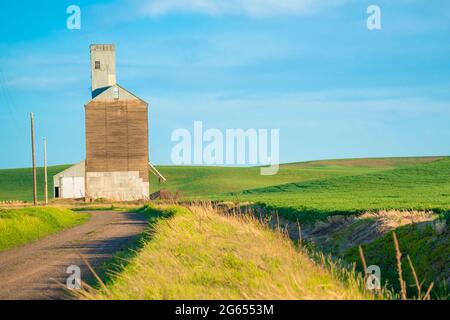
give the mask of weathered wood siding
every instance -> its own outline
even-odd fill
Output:
[[[92,101],[85,106],[86,120],[86,172],[93,172],[135,171],[139,171],[141,177],[143,181],[148,182],[148,123],[147,104],[142,101],[136,100],[119,100],[117,101]]]

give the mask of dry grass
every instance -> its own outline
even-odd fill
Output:
[[[158,209],[173,212],[173,217],[160,221],[153,227],[151,238],[122,271],[104,288],[84,290],[81,294],[81,298],[92,299],[373,299],[373,295],[361,289],[363,281],[361,277],[355,277],[353,272],[341,268],[328,257],[319,256],[320,264],[317,257],[313,258],[293,244],[285,233],[274,231],[250,215],[221,215],[207,203],[186,208],[170,206]]]
[[[410,211],[388,210],[384,210],[376,212],[368,212],[358,215],[339,215],[331,216],[323,221],[319,221],[311,224],[304,224],[302,228],[302,239],[306,241],[312,241],[328,251],[333,251],[333,253],[341,254],[350,248],[369,243],[381,237],[391,231],[403,226],[422,223],[432,223],[437,220],[439,216],[435,213],[424,211]],[[292,236],[293,240],[297,240],[299,232],[298,226],[292,223],[287,219],[280,218],[280,222],[282,227],[289,224],[289,232]],[[275,212],[272,220],[276,219]]]
[[[396,253],[397,266],[397,270],[401,289],[400,291],[402,300],[408,300],[407,293],[407,289],[406,291],[407,284],[403,277],[403,272],[401,258],[402,260],[402,255],[397,237],[395,230],[392,234]],[[416,286],[418,293],[416,299],[422,299],[421,292],[421,285],[413,264],[408,254],[407,259],[415,280]],[[432,282],[429,287],[426,293],[423,297],[423,300],[429,300],[431,297],[431,293],[434,283]]]
[[[357,217],[359,219],[371,219],[377,222],[377,226],[376,227],[379,232],[384,234],[401,226],[411,224],[415,224],[423,222],[430,222],[436,220],[437,215],[432,212],[428,211],[404,210],[382,210],[377,212],[371,212],[365,213]]]

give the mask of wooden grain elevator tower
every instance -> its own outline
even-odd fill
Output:
[[[148,104],[144,101],[119,85],[116,81],[115,46],[111,44],[92,44],[90,48],[90,53],[92,88],[92,98],[85,106],[86,146],[85,179],[85,190],[87,199],[105,198],[122,201],[129,200],[148,199],[149,195],[148,158]]]

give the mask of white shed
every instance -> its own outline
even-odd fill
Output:
[[[82,161],[57,174],[53,177],[54,187],[54,198],[81,198],[85,196],[85,161]]]

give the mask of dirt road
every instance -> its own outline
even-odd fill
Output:
[[[138,214],[112,211],[93,211],[91,219],[87,222],[81,225],[47,237],[36,242],[0,253],[0,299],[66,299],[70,297],[61,284],[65,284],[68,276],[66,272],[68,265],[78,265],[81,269],[81,276],[82,280],[92,276],[78,254],[83,255],[95,269],[110,258],[115,252],[126,249],[145,228],[147,224],[145,219]]]

